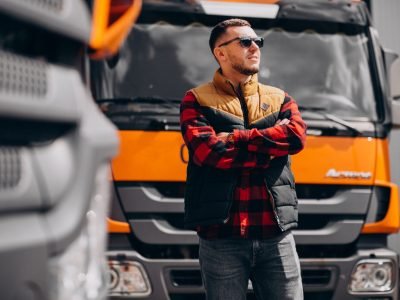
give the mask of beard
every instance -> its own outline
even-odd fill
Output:
[[[259,72],[259,67],[257,66],[255,66],[251,68],[247,68],[242,64],[234,64],[236,63],[232,64],[233,69],[240,73],[244,75],[249,76],[253,75]]]

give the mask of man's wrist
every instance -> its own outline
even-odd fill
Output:
[[[233,132],[229,132],[231,133],[228,133],[227,138],[227,142],[233,144],[234,144],[234,136]]]

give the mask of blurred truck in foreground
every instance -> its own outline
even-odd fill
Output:
[[[118,138],[115,128],[99,110],[90,93],[88,78],[88,44],[92,57],[103,58],[117,50],[140,9],[129,2],[122,11],[114,12],[116,1],[50,0],[29,1],[17,0],[0,0],[0,216],[0,300],[73,300],[106,299],[108,290],[108,269],[104,257],[106,244],[110,189],[109,162],[117,152]]]

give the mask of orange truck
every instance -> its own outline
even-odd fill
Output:
[[[398,184],[391,181],[390,170],[399,160],[390,158],[389,147],[392,128],[400,126],[398,83],[400,79],[400,68],[396,55],[382,48],[365,3],[361,1],[327,0],[301,1],[290,0],[280,1],[170,1],[145,0],[140,18],[117,55],[112,58],[92,65],[95,96],[100,108],[118,128],[121,141],[120,154],[113,161],[114,198],[109,223],[108,259],[111,279],[110,298],[131,299],[137,297],[153,299],[205,299],[198,263],[198,239],[195,232],[183,229],[183,201],[188,153],[181,136],[179,124],[179,104],[186,90],[210,80],[217,65],[208,49],[208,39],[211,27],[225,18],[236,16],[248,19],[258,35],[265,38],[259,75],[259,81],[284,89],[296,99],[308,127],[306,149],[292,159],[299,205],[299,228],[293,231],[301,261],[302,275],[306,299],[398,299],[399,257],[400,247],[391,241],[398,238],[400,223]],[[255,297],[249,284],[249,299]]]

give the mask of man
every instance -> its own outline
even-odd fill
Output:
[[[249,278],[252,282],[257,299],[303,299],[299,261],[290,229],[297,226],[297,199],[288,155],[297,153],[304,148],[306,126],[301,117],[295,102],[289,95],[278,89],[258,83],[257,78],[260,61],[260,49],[263,45],[263,39],[257,36],[247,21],[239,19],[230,19],[220,23],[213,28],[210,38],[210,48],[220,66],[211,82],[191,90],[185,96],[181,105],[181,127],[184,140],[189,150],[189,158],[185,196],[185,227],[196,229],[200,238],[199,255],[202,276],[208,299],[245,299]]]

